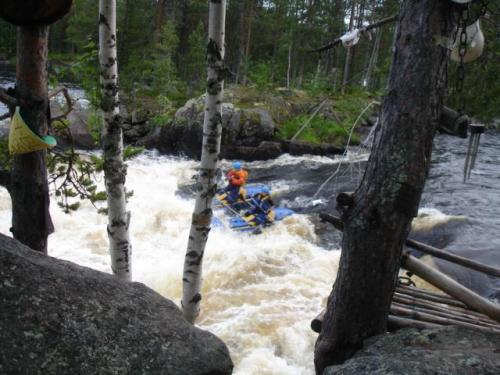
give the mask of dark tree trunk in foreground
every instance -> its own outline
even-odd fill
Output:
[[[49,198],[45,157],[45,151],[39,151],[26,154],[13,156],[13,160],[9,192],[12,199],[12,226],[11,231],[16,239],[35,250],[47,253],[47,238],[54,230],[49,211]],[[31,129],[40,135],[46,135],[50,116],[48,98],[47,73],[48,26],[18,27],[17,56],[16,93],[22,117]]]
[[[321,374],[326,366],[343,362],[361,347],[365,338],[386,332],[387,318],[398,272],[402,248],[412,219],[417,213],[421,195],[430,166],[432,143],[439,115],[445,83],[445,72],[447,64],[447,51],[436,44],[436,36],[451,36],[453,27],[451,2],[431,0],[406,0],[402,8],[389,82],[388,93],[383,102],[381,114],[381,127],[376,136],[376,148],[372,151],[363,180],[354,194],[352,205],[346,209],[343,215],[345,226],[339,270],[333,290],[329,298],[323,327],[316,343],[315,354],[316,373]]]

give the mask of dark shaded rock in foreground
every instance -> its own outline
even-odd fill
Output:
[[[212,334],[192,326],[184,320],[180,311],[173,303],[140,283],[126,283],[106,274],[50,257],[43,256],[12,239],[0,234],[0,373],[17,374],[142,374],[231,374],[233,366],[226,345]]]
[[[325,368],[324,375],[366,375],[387,374],[410,375],[423,375],[440,374],[445,375],[500,374],[500,334],[484,332],[461,327],[450,326],[441,328],[418,331],[414,329],[406,329],[387,335],[375,337],[365,342],[365,348],[360,351],[352,358],[342,365]]]

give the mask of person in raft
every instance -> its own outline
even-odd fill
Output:
[[[274,203],[272,200],[269,189],[266,186],[262,191],[254,195],[248,202],[251,208],[244,213],[243,217],[248,224],[252,226],[263,226],[270,225],[274,220],[274,210],[273,212]]]
[[[242,168],[241,162],[236,161],[232,163],[232,169],[225,175],[228,181],[228,185],[221,191],[219,199],[224,203],[231,205],[241,200],[241,203],[244,203],[245,199],[245,191],[243,187],[246,183],[248,176],[248,172]]]

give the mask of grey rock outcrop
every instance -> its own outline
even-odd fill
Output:
[[[191,99],[176,112],[173,122],[162,127],[158,138],[149,137],[145,140],[140,140],[138,144],[152,145],[156,143],[156,148],[163,153],[181,153],[194,158],[200,158],[203,132],[204,108],[204,96],[197,99]],[[257,147],[263,142],[275,140],[276,126],[270,113],[263,109],[243,109],[235,108],[231,103],[224,103],[222,107],[222,124],[221,149],[223,154],[227,155],[236,147]],[[225,150],[228,145],[229,149]]]
[[[96,149],[99,145],[92,136],[88,128],[90,109],[86,106],[82,105],[79,101],[75,101],[73,110],[68,114],[67,119],[72,139],[67,139],[62,136],[58,136],[58,142],[62,145],[68,144],[72,141],[75,148],[84,149]]]
[[[214,375],[231,374],[233,365],[225,344],[214,335],[190,325],[183,317],[176,305],[140,283],[129,283],[118,280],[112,276],[64,261],[41,255],[12,239],[0,234],[0,374],[208,374]]]
[[[414,329],[406,329],[389,334],[372,338],[365,342],[365,348],[360,351],[352,358],[341,365],[328,367],[322,374],[327,375],[368,375],[387,374],[410,375],[445,375],[500,374],[500,334],[486,332],[460,327],[449,326],[447,327],[418,331]]]
[[[265,160],[275,158],[284,153],[295,155],[311,154],[318,155],[332,155],[342,153],[343,148],[327,144],[313,144],[301,141],[280,141],[276,135],[277,127],[274,118],[280,116],[284,117],[292,111],[291,105],[278,97],[270,98],[277,103],[271,111],[261,108],[240,109],[229,103],[223,103],[222,111],[221,157],[229,159],[254,160]],[[204,111],[204,96],[197,99],[191,99],[177,111],[172,123],[155,130],[136,143],[149,148],[156,148],[163,154],[182,154],[192,158],[200,159],[202,142]]]

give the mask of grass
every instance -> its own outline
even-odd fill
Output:
[[[369,103],[375,100],[374,95],[361,91],[343,95],[336,95],[329,98],[330,102],[311,120],[309,124],[300,134],[296,139],[314,143],[330,143],[338,145],[346,145],[352,128],[356,120]],[[280,133],[283,139],[288,139],[292,138],[308,119],[312,115],[303,113],[284,122],[280,128]],[[364,113],[356,125],[356,128],[372,114],[373,108]],[[359,144],[359,136],[354,132],[351,138],[351,144]]]

